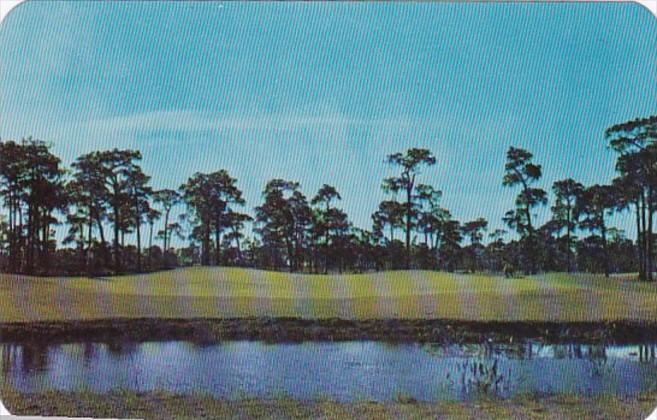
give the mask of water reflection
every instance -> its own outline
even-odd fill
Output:
[[[653,362],[657,360],[656,356],[656,352],[657,346],[653,345],[640,345],[639,348],[639,360],[642,362]]]
[[[9,372],[13,366],[15,366],[19,357],[20,346],[12,344],[6,344],[1,347],[0,351],[2,372]]]
[[[116,342],[111,342],[107,344],[107,348],[110,354],[117,356],[130,356],[138,351],[138,343],[127,341],[114,341]]]
[[[613,346],[606,345],[574,344],[549,345],[536,342],[527,342],[525,343],[503,344],[470,344],[458,345],[424,344],[423,348],[426,352],[438,357],[446,357],[453,356],[486,358],[499,357],[514,359],[530,360],[540,358],[567,359],[605,359],[610,355],[614,357],[629,358],[635,357],[642,362],[657,361],[656,354],[657,345],[652,344],[648,345]]]
[[[139,391],[162,390],[178,393],[209,393],[222,398],[256,397],[269,398],[285,395],[303,400],[326,397],[342,401],[367,400],[392,401],[400,394],[417,400],[466,399],[481,395],[508,397],[521,393],[544,395],[557,392],[590,396],[605,394],[632,395],[655,390],[657,374],[657,345],[610,346],[577,344],[551,345],[530,342],[509,344],[457,345],[422,344],[392,344],[376,342],[308,343],[269,344],[260,342],[239,341],[216,343],[168,342],[151,342],[77,343],[60,345],[0,343],[1,375],[17,388],[27,392],[54,388],[68,390],[91,389],[100,392],[123,388]]]
[[[82,354],[83,362],[85,367],[90,367],[97,354],[96,345],[95,343],[82,343]]]
[[[47,371],[49,359],[49,349],[47,345],[31,343],[21,347],[21,368],[24,373],[37,372]]]

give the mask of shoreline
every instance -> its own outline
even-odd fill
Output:
[[[657,341],[657,322],[633,321],[578,321],[574,322],[534,321],[473,321],[442,319],[385,319],[351,320],[335,318],[326,319],[276,318],[114,318],[91,320],[0,323],[0,342],[44,342],[114,341],[118,339],[129,341],[169,341],[180,340],[207,343],[241,340],[263,341],[268,342],[341,341],[429,342],[446,344],[507,343],[533,340],[551,344],[642,344]]]
[[[591,398],[562,395],[543,397],[529,395],[508,399],[483,398],[470,401],[421,402],[401,396],[391,402],[358,401],[342,403],[327,399],[300,401],[285,397],[274,399],[262,399],[224,400],[205,395],[179,395],[162,392],[137,393],[125,391],[116,391],[108,393],[47,391],[40,393],[22,393],[5,388],[2,393],[3,400],[13,415],[84,416],[106,418],[140,418],[149,419],[172,418],[194,418],[213,419],[238,418],[473,418],[644,418],[652,412],[657,404],[657,395],[650,394],[634,397],[605,397]]]

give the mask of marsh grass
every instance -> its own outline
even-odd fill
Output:
[[[506,390],[508,390],[508,386],[507,382],[511,376],[511,372],[503,372],[499,366],[498,359],[484,359],[477,358],[473,359],[465,359],[458,367],[454,375],[459,381],[454,384],[466,394],[474,396],[498,396]]]

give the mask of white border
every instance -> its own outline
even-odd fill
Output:
[[[25,0],[0,0],[0,24],[11,10],[24,1]],[[601,0],[607,2],[634,2],[640,4],[657,17],[657,0],[621,0],[617,1],[613,0]],[[0,416],[6,416],[11,415],[0,400]],[[649,417],[647,420],[657,420],[657,408]],[[575,0],[572,2],[581,1],[586,1],[584,0]]]
[[[4,406],[0,400],[0,416],[5,416],[10,415],[10,414],[6,408]]]
[[[19,3],[23,2],[25,0],[0,0],[0,22],[3,22],[2,21],[9,12],[11,10],[16,7]],[[0,416],[2,414],[1,410],[0,412]]]
[[[637,3],[640,4],[650,11],[653,15],[657,17],[657,0],[633,0]]]

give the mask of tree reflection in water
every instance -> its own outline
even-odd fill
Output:
[[[356,381],[369,385],[370,398],[385,400],[392,391],[379,383],[392,383],[413,398],[430,400],[446,398],[467,399],[482,395],[505,398],[521,393],[549,394],[553,392],[632,395],[657,389],[656,344],[610,346],[583,344],[543,344],[535,342],[457,345],[366,342],[362,343],[328,343],[316,346],[303,344],[265,345],[255,342],[227,342],[209,347],[190,342],[117,342],[87,342],[66,344],[20,343],[0,344],[0,376],[26,391],[54,388],[77,389],[81,384],[109,389],[121,388],[143,390],[156,385],[168,391],[186,393],[192,388],[223,396],[230,396],[239,389],[247,389],[255,395],[269,395],[273,388],[287,386],[286,391],[307,399],[311,395],[307,390],[311,385],[318,394],[350,399],[364,387],[351,388]],[[296,382],[300,365],[314,374]],[[326,360],[331,360],[331,366],[326,366]],[[272,385],[259,386],[264,382]]]
[[[116,340],[118,341],[107,342],[107,349],[110,354],[114,356],[128,356],[132,355],[137,352],[139,344],[134,342],[128,341],[124,341]]]
[[[656,353],[657,345],[639,345],[639,358],[640,362],[645,363],[655,363],[657,360]]]
[[[20,346],[13,344],[2,344],[0,348],[1,356],[1,367],[3,373],[7,373],[11,372],[16,365],[19,358],[20,352]]]
[[[24,373],[37,372],[43,372],[48,369],[49,357],[49,346],[45,344],[36,342],[30,342],[22,345],[21,348],[21,368]]]

